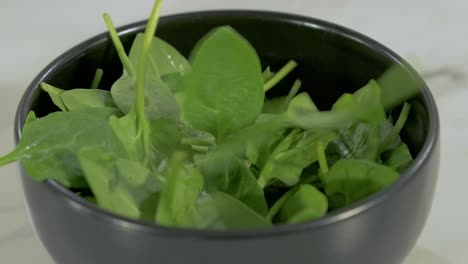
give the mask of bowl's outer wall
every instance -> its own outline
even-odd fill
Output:
[[[137,224],[114,218],[65,195],[56,184],[33,182],[26,173],[22,172],[22,181],[26,200],[36,233],[56,262],[68,264],[97,263],[127,263],[202,264],[315,263],[336,264],[340,263],[379,264],[401,263],[418,238],[430,210],[437,176],[439,160],[439,143],[437,137],[427,159],[420,161],[413,175],[405,181],[398,181],[387,194],[378,196],[368,204],[374,204],[356,215],[350,209],[338,215],[341,219],[332,224],[314,225],[301,225],[266,235],[260,231],[258,236],[245,235],[220,236],[170,230]],[[393,53],[367,39],[350,31],[318,21],[279,14],[231,11],[233,12],[195,14],[163,18],[157,33],[187,55],[198,39],[215,26],[230,24],[248,39],[260,54],[265,65],[279,66],[289,59],[296,59],[300,66],[294,77],[300,77],[308,91],[321,108],[327,108],[341,93],[358,88],[373,78],[377,78],[392,63],[403,63]],[[121,67],[111,43],[105,36],[85,43],[89,48],[85,51],[83,46],[64,56],[35,80],[20,108],[19,120],[23,119],[27,110],[34,109],[40,116],[54,110],[48,98],[37,90],[33,91],[40,81],[45,81],[66,89],[88,86],[97,66],[104,69],[103,87],[108,87],[121,74]],[[433,120],[428,120],[427,95],[417,99],[424,105],[421,112],[413,111],[412,116],[422,119],[427,131],[432,122],[437,122],[437,112],[433,111]],[[131,44],[132,36],[143,28],[141,23],[123,29],[122,37],[127,49]],[[281,93],[280,89],[293,80],[288,79],[272,92]]]

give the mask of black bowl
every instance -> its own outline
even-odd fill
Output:
[[[321,108],[327,108],[341,93],[359,88],[373,78],[377,78],[391,66],[397,64],[423,91],[414,101],[410,118],[403,134],[416,158],[411,167],[390,187],[349,207],[333,212],[321,219],[303,224],[285,225],[267,229],[230,231],[225,232],[185,230],[163,227],[114,215],[95,206],[53,181],[35,182],[23,171],[22,180],[25,197],[36,233],[57,263],[77,264],[88,263],[163,263],[244,264],[325,263],[330,264],[347,263],[372,264],[401,263],[416,242],[430,210],[437,178],[439,161],[439,124],[436,106],[428,88],[413,69],[391,50],[356,32],[324,21],[286,14],[250,11],[211,11],[168,16],[161,19],[158,33],[186,55],[201,36],[216,26],[229,24],[247,38],[257,50],[266,65],[279,66],[291,58],[297,60],[300,66],[295,72],[296,77],[300,77],[308,91]],[[66,89],[90,85],[95,68],[104,68],[104,86],[108,87],[120,75],[122,70],[113,46],[107,34],[102,34],[75,47],[62,55],[43,70],[29,86],[19,105],[15,130],[17,141],[21,134],[22,125],[29,110],[34,110],[40,117],[56,110],[47,96],[38,89],[39,82],[45,81]],[[118,29],[124,44],[128,49],[135,34],[144,30],[145,22],[139,22]],[[281,85],[271,93],[281,93]]]

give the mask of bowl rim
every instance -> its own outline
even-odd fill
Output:
[[[175,21],[190,21],[197,19],[211,17],[234,17],[240,19],[246,18],[282,22],[288,24],[298,24],[302,26],[324,31],[349,39],[377,52],[402,66],[408,72],[422,85],[422,95],[425,105],[428,109],[429,124],[428,133],[421,150],[410,166],[395,183],[381,191],[351,205],[331,212],[319,219],[304,223],[281,225],[265,228],[255,228],[232,230],[201,230],[161,226],[156,223],[133,219],[112,213],[80,197],[54,180],[48,180],[42,183],[45,188],[64,196],[67,202],[85,212],[96,215],[102,220],[119,227],[147,233],[153,235],[169,235],[175,237],[188,237],[202,239],[259,239],[274,236],[288,235],[309,230],[324,228],[330,225],[352,219],[376,206],[397,193],[406,185],[410,183],[419,169],[425,165],[436,150],[439,136],[439,118],[436,103],[427,85],[413,67],[394,52],[380,43],[360,33],[346,27],[320,19],[294,14],[281,12],[257,10],[217,10],[186,12],[162,16],[160,20],[160,27]],[[107,32],[103,32],[75,46],[59,56],[45,67],[33,80],[24,92],[17,109],[14,128],[15,143],[17,144],[21,135],[24,121],[35,99],[34,95],[41,81],[52,75],[58,69],[65,67],[87,50],[107,42],[109,38]],[[129,35],[143,31],[147,20],[142,20],[116,28],[120,36]]]

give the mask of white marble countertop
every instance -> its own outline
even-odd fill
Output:
[[[468,169],[468,117],[466,109],[468,97],[468,19],[468,2],[461,0],[436,1],[412,0],[373,1],[369,0],[239,0],[235,1],[221,0],[165,0],[164,14],[195,10],[229,8],[277,10],[322,18],[357,30],[383,43],[403,56],[416,62],[434,94],[439,108],[442,127],[441,135],[442,153],[439,182],[432,212],[418,243],[403,264],[467,264],[468,254],[468,207],[465,203],[468,184],[468,177],[464,174]],[[87,38],[106,30],[100,16],[103,11],[109,12],[116,23],[120,25],[147,18],[153,0],[141,0],[136,4],[122,0],[105,1],[85,0],[80,1],[46,0],[38,1],[28,0],[7,0],[0,3],[0,153],[5,153],[13,147],[13,119],[17,104],[25,88],[36,74],[49,62],[64,51]],[[27,219],[21,193],[17,168],[14,164],[0,168],[0,263],[34,264],[49,264],[54,263],[35,237]]]

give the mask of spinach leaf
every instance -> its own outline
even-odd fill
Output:
[[[162,166],[178,147],[181,141],[182,135],[181,129],[174,120],[168,119],[161,119],[149,120],[139,123],[136,110],[134,110],[122,118],[118,118],[114,116],[109,119],[109,124],[132,160],[139,161],[144,161],[151,168],[156,171],[160,171],[164,168]]]
[[[216,191],[212,193],[203,192],[203,176],[198,169],[189,163],[185,163],[184,158],[180,153],[176,153],[166,171],[166,184],[161,194],[156,219],[157,223],[168,226],[187,227],[201,229],[230,229],[254,227],[271,226],[270,222],[235,198],[227,194]]]
[[[288,133],[290,131],[287,129],[279,129],[276,131],[271,131],[271,133],[265,134],[263,138],[265,139],[261,142],[255,141],[255,138],[250,139],[246,139],[245,154],[246,159],[259,168],[263,168],[267,162],[271,154]],[[265,138],[268,137],[268,139]]]
[[[386,136],[382,141],[380,144],[379,149],[381,152],[386,150],[395,140],[399,140],[399,134],[403,127],[409,115],[409,114],[411,107],[408,103],[404,103],[403,107],[395,125]]]
[[[86,187],[87,185],[80,165],[77,158],[78,151],[87,146],[100,146],[105,150],[120,155],[124,155],[123,149],[108,124],[109,117],[113,115],[113,111],[109,111],[109,109],[91,108],[84,109],[68,112],[55,112],[29,123],[25,124],[20,141],[15,150],[0,159],[0,165],[9,163],[14,161],[21,160],[28,174],[34,179],[40,181],[49,179],[53,179],[68,187]]]
[[[143,44],[141,48],[139,64],[135,74],[135,69],[130,59],[126,56],[121,43],[109,17],[104,16],[118,53],[125,68],[123,77],[115,83],[111,91],[114,98],[121,109],[123,105],[119,105],[119,100],[125,99],[127,106],[131,108],[128,112],[123,110],[128,114],[122,118],[110,120],[110,124],[130,155],[132,157],[142,161],[148,167],[155,171],[159,169],[165,158],[154,144],[158,141],[160,142],[158,134],[152,131],[155,127],[151,125],[151,119],[165,118],[174,119],[178,119],[178,107],[174,97],[161,80],[150,77],[146,78],[147,70],[147,65],[154,34],[158,23],[158,15],[160,11],[160,2],[156,2],[154,6],[144,34]],[[128,100],[134,100],[133,106],[128,104]],[[124,90],[129,87],[131,90]],[[133,93],[132,88],[134,88],[135,93]],[[152,141],[153,137],[157,141]],[[130,94],[134,96],[127,96]]]
[[[107,107],[116,109],[117,107],[114,102],[111,96],[109,91],[102,90],[96,89],[71,89],[73,90],[66,91],[60,95],[60,97],[69,111],[89,107],[103,107],[101,108]]]
[[[386,153],[382,153],[383,164],[388,166],[394,169],[400,173],[404,171],[410,166],[413,161],[413,159],[408,147],[405,143],[401,143],[401,144],[392,150]]]
[[[318,112],[318,110],[314,103],[310,97],[307,93],[301,93],[296,96],[291,98],[288,105],[287,106],[287,114],[289,114],[293,112],[297,112],[310,113]],[[290,96],[288,95],[288,97],[292,97]],[[294,86],[293,89],[291,90],[294,90]]]
[[[158,194],[162,188],[162,184],[155,175],[139,162],[117,157],[111,153],[104,151],[101,147],[91,146],[82,149],[78,155],[81,166],[87,181],[99,206],[112,212],[121,215],[138,219],[153,220],[156,209]]]
[[[176,120],[180,119],[180,109],[175,97],[165,83],[159,79],[147,78],[145,81],[145,92],[144,96],[145,104],[145,115],[150,119],[168,118]],[[137,77],[124,72],[121,78],[114,83],[111,89],[112,97],[116,104],[123,113],[128,114],[134,106],[136,98],[135,90]]]
[[[197,202],[197,209],[203,218],[204,222],[202,228],[226,230],[252,228],[269,227],[272,225],[270,221],[260,215],[234,197],[222,192],[215,192],[202,196]]]
[[[374,80],[370,80],[368,84],[358,90],[351,95],[346,93],[341,96],[335,103],[332,108],[332,110],[339,111],[359,110],[362,112],[367,114],[367,120],[373,124],[377,125],[384,121],[386,118],[384,110],[380,100],[381,96],[380,88]]]
[[[425,84],[420,82],[422,81],[416,78],[403,66],[399,64],[394,63],[379,77],[377,81],[381,88],[381,100],[383,107],[387,110],[393,109],[404,102],[409,100],[421,94],[421,87],[425,87]]]
[[[318,112],[312,108],[312,105],[299,103],[299,100],[292,99],[287,111],[283,114],[269,119],[276,119],[281,121],[283,127],[294,127],[301,128],[305,130],[321,130],[338,129],[344,127],[347,123],[356,122],[373,122],[373,116],[368,114],[359,107],[352,107],[348,109],[343,109],[328,111],[322,111]]]
[[[328,173],[324,176],[325,182],[325,192],[329,201],[330,208],[334,209],[343,207],[349,205],[385,188],[390,185],[399,178],[399,173],[392,168],[367,160],[343,159],[336,162],[330,169]]]
[[[292,100],[288,109],[284,114],[278,115],[261,115],[258,117],[263,117],[261,121],[257,121],[256,123],[238,131],[222,142],[216,145],[203,159],[211,159],[211,156],[225,157],[225,159],[236,158],[243,158],[247,151],[250,160],[258,158],[258,153],[257,149],[261,148],[264,144],[270,144],[272,139],[279,133],[283,133],[284,129],[296,127],[305,130],[311,130],[323,132],[328,132],[332,129],[335,129],[343,126],[343,122],[351,121],[364,120],[368,117],[362,115],[362,112],[352,109],[349,111],[338,111],[318,112],[314,110],[310,104],[311,100],[308,104],[299,103],[304,96]],[[278,137],[279,141],[282,138]]]
[[[296,80],[290,90],[287,96],[274,97],[274,98],[265,101],[263,108],[262,113],[266,113],[279,114],[284,113],[287,109],[290,102],[296,95],[300,88],[302,84],[301,80]]]
[[[182,104],[182,114],[183,120],[195,128],[206,131],[214,135],[218,142],[222,141],[230,134],[244,127],[254,123],[261,111],[264,99],[262,75],[259,58],[252,46],[238,33],[230,27],[219,27],[207,34],[197,45],[190,56],[192,64],[192,71],[184,80],[183,84],[184,98]]]
[[[381,140],[379,148],[381,155],[382,163],[392,168],[401,173],[410,166],[413,160],[412,156],[409,150],[407,145],[401,140],[399,134],[405,123],[408,117],[411,107],[409,104],[405,103],[396,122],[394,127],[388,120],[380,127],[381,129],[380,134]]]
[[[347,159],[347,158],[358,159],[365,159],[378,161],[380,152],[379,145],[381,141],[380,136],[380,126],[385,125],[386,119],[384,109],[380,102],[380,89],[376,82],[371,80],[368,84],[354,93],[353,95],[347,94],[342,95],[333,106],[332,110],[341,111],[351,110],[355,108],[360,109],[368,114],[370,122],[347,122],[344,127],[339,129],[339,137],[334,140],[327,151],[332,157],[330,160]]]
[[[287,186],[292,186],[298,183],[300,179],[303,170],[314,162],[316,162],[318,158],[315,151],[319,142],[320,142],[326,145],[337,136],[332,132],[320,132],[302,131],[299,129],[294,129],[280,142],[271,154],[268,160],[262,169],[258,180],[259,184],[263,188],[268,185],[274,180],[278,180]]]
[[[155,78],[163,78],[164,76],[176,73],[183,75],[187,74],[190,70],[191,66],[188,62],[175,48],[165,41],[155,36],[149,49],[148,57],[150,62],[147,67],[149,75]],[[139,65],[142,50],[144,42],[144,34],[140,33],[136,35],[130,51],[129,56],[130,61],[135,65]]]
[[[24,125],[26,125],[33,122],[34,121],[38,119],[34,111],[29,111],[27,117],[26,117]]]
[[[203,176],[197,168],[191,164],[186,164],[184,153],[175,153],[170,163],[164,172],[166,182],[164,188],[161,192],[158,208],[155,218],[157,223],[168,226],[189,227],[194,227],[202,225],[204,221],[203,216],[199,215],[196,209],[197,201],[203,190]]]
[[[183,137],[181,141],[182,144],[191,146],[192,148],[197,147],[206,147],[208,151],[208,149],[215,146],[215,139],[213,135],[205,131],[195,129],[191,127],[187,126],[183,127]]]
[[[121,114],[114,102],[111,95],[109,91],[102,90],[96,89],[80,89],[64,90],[57,88],[45,83],[41,83],[41,87],[44,91],[48,92],[51,98],[56,105],[63,111],[71,111],[86,108],[109,108],[113,110],[117,115]]]
[[[45,83],[41,83],[41,89],[48,93],[50,97],[53,102],[59,109],[63,111],[67,111],[67,109],[60,96],[64,91],[64,90],[54,87]]]
[[[257,180],[246,162],[238,158],[224,155],[211,155],[196,164],[204,176],[205,182],[204,187],[207,192],[211,192],[220,191],[228,194],[239,200],[262,216],[267,214],[267,205],[262,188],[258,185]]]
[[[327,213],[328,207],[328,202],[326,196],[315,187],[307,184],[302,184],[286,193],[287,199],[283,203],[275,219],[275,223],[299,223],[314,220],[323,216]]]
[[[128,157],[133,160],[144,161],[146,165],[149,161],[147,159],[146,147],[144,144],[149,142],[144,142],[143,137],[141,126],[149,126],[146,122],[142,124],[138,124],[137,115],[134,110],[128,114],[120,118],[113,116],[109,119],[109,125],[112,129],[116,136],[119,140],[121,144],[125,149]],[[157,160],[156,163],[160,163]]]
[[[332,142],[327,150],[328,154],[336,157],[330,160],[347,159],[366,159],[374,161],[377,161],[379,157],[379,146],[380,140],[378,127],[365,123],[349,123],[343,128],[339,129],[339,134],[337,139]]]
[[[179,147],[181,143],[183,134],[183,128],[179,126],[180,125],[171,119],[161,119],[150,120],[150,141],[154,148],[158,150],[159,153],[163,154],[166,159],[171,157],[174,153]]]
[[[141,55],[139,61],[131,61],[126,54],[122,44],[119,39],[116,31],[110,18],[106,14],[104,17],[112,39],[120,59],[124,67],[123,74],[111,87],[111,95],[116,104],[124,114],[128,114],[137,103],[143,107],[146,116],[150,119],[167,118],[178,119],[180,115],[180,109],[174,96],[164,82],[155,74],[147,74],[148,64],[150,50],[154,34],[157,24],[157,14],[160,8],[158,3],[153,9],[151,18],[147,27],[147,32],[145,32],[146,42],[142,47],[137,46],[133,49]]]

